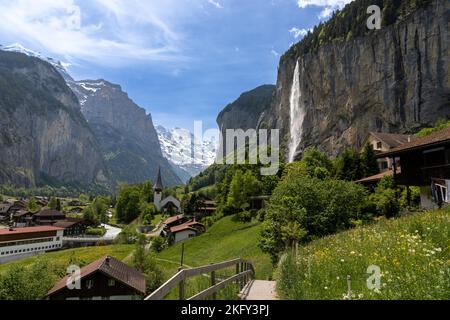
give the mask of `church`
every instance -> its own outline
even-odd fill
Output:
[[[171,215],[177,214],[182,212],[180,200],[172,196],[167,197],[162,200],[164,188],[162,181],[161,170],[160,168],[158,171],[158,176],[155,183],[154,188],[154,204],[158,212],[162,212]]]

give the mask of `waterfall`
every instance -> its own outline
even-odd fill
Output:
[[[300,86],[300,70],[299,62],[297,61],[294,74],[291,92],[290,103],[290,132],[289,157],[289,163],[294,162],[297,149],[301,141],[303,129],[303,124],[305,116],[305,112],[302,100],[302,96]]]

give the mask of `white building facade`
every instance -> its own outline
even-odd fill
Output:
[[[48,251],[57,250],[62,248],[63,235],[64,229],[48,226],[42,226],[40,227],[6,229],[0,230],[0,264],[20,259]]]

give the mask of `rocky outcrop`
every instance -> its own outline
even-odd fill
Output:
[[[128,97],[127,93],[123,92],[120,86],[103,80],[87,80],[85,81],[68,81],[69,86],[77,96],[80,102],[81,110],[88,122],[100,144],[107,165],[111,172],[113,182],[139,183],[148,180],[152,181],[156,178],[159,168],[161,168],[164,184],[170,186],[182,183],[167,160],[163,157],[157,133],[154,127],[151,115],[146,113],[145,109],[139,107]]]
[[[47,62],[19,53],[0,51],[0,184],[9,184],[28,187],[51,184],[64,183],[90,184],[97,183],[107,184],[108,180],[108,172],[105,165],[96,140],[80,110],[77,98],[67,86],[61,75]]]
[[[290,120],[294,70],[299,62],[300,107],[305,111],[304,119],[294,119],[294,121],[303,121],[299,145],[295,149],[297,155],[308,146],[318,146],[331,155],[336,155],[348,147],[360,147],[369,131],[378,131],[404,133],[416,132],[421,127],[434,124],[439,118],[450,118],[450,43],[449,22],[450,18],[449,1],[434,0],[428,7],[419,9],[404,20],[362,37],[347,41],[336,41],[322,46],[315,52],[298,55],[293,48],[282,57],[279,68],[275,101],[270,109],[263,117],[270,127],[280,129],[286,141],[293,140],[290,136],[291,118]]]

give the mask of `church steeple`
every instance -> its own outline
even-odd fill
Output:
[[[162,192],[164,188],[162,181],[161,172],[161,168],[159,168],[158,173],[157,179],[155,184],[154,186],[154,190],[157,192]]]

